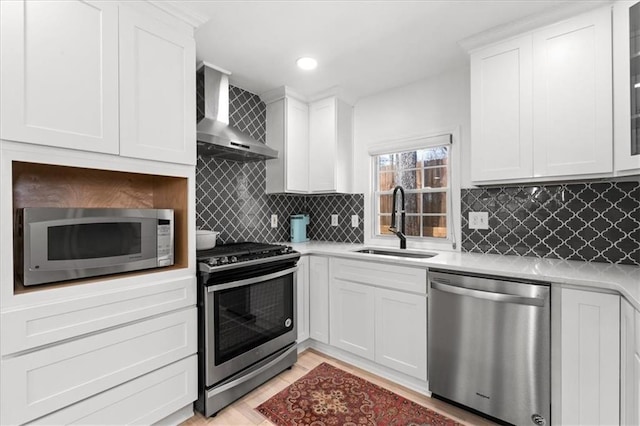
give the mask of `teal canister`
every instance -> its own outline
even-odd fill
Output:
[[[290,216],[291,234],[291,243],[304,242],[309,241],[309,238],[307,236],[307,227],[309,224],[309,214],[296,214]]]

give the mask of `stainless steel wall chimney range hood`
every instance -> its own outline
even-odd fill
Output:
[[[232,161],[247,162],[278,158],[278,152],[253,138],[249,135],[229,125],[229,86],[228,77],[230,73],[202,62],[197,72],[197,99],[199,116],[204,115],[197,123],[197,144],[198,154]]]

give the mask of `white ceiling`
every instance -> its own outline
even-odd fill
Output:
[[[196,34],[197,58],[231,71],[230,83],[257,94],[285,85],[307,97],[338,87],[352,100],[416,81],[468,63],[468,54],[457,44],[461,40],[494,27],[547,11],[565,2],[539,0],[517,1],[508,0],[464,1],[199,1],[189,0],[183,3],[196,12],[208,16],[210,20],[198,28]],[[302,71],[294,63],[299,56],[315,57],[320,63],[315,71]]]

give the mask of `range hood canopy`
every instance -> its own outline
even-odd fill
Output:
[[[197,123],[197,143],[198,155],[211,156],[232,161],[247,162],[278,158],[278,152],[265,144],[256,140],[249,135],[229,125],[229,85],[228,78],[229,72],[202,62],[198,70],[198,102],[200,109],[204,109],[204,117]]]

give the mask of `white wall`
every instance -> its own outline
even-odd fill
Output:
[[[384,240],[375,241],[371,239],[371,199],[369,195],[371,188],[371,163],[368,151],[369,146],[415,137],[431,135],[439,131],[455,129],[459,129],[459,141],[454,141],[454,149],[458,149],[452,165],[456,170],[452,177],[458,176],[457,186],[470,187],[470,79],[468,67],[462,67],[412,84],[376,94],[359,100],[354,107],[354,192],[365,193],[365,243],[385,244]],[[458,192],[454,197],[454,223],[459,249],[459,211],[460,205]],[[413,244],[417,248],[429,248],[429,245]],[[387,243],[396,244],[393,240],[386,239]]]

